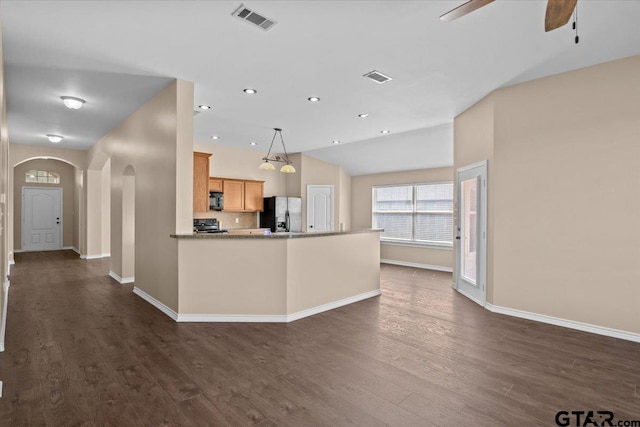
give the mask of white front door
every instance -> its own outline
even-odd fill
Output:
[[[22,192],[22,199],[23,203],[22,210],[22,250],[29,251],[54,250],[58,250],[62,248],[62,188],[51,188],[23,187]]]
[[[486,241],[487,187],[487,165],[486,161],[458,169],[457,174],[457,195],[458,215],[456,239],[456,273],[455,286],[458,291],[484,307],[486,300]]]
[[[333,230],[333,185],[307,185],[307,232],[324,232]]]

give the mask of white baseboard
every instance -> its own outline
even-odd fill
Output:
[[[577,330],[640,343],[640,334],[586,323],[539,314],[495,305],[486,302],[485,308],[495,313],[536,321]]]
[[[123,284],[134,283],[135,281],[134,277],[123,278],[118,275],[112,271],[109,271],[109,276],[116,280],[118,283]]]
[[[310,316],[323,312],[347,305],[367,299],[381,295],[381,289],[376,289],[364,293],[349,297],[336,301],[287,315],[287,322],[298,320]]]
[[[178,314],[173,310],[164,304],[140,289],[134,286],[133,293],[137,295],[158,309],[171,318],[175,321],[178,321]]]
[[[91,260],[94,259],[99,259],[107,257],[110,257],[110,254],[96,254],[92,255],[80,255],[80,258],[83,259]]]
[[[481,306],[486,306],[487,303],[483,302],[480,300],[474,297],[468,293],[457,288],[454,283],[454,285],[453,288],[458,292],[474,302]]]
[[[3,304],[1,308],[0,327],[0,352],[4,352],[5,348],[5,338],[7,317],[8,299],[8,292],[10,285],[10,281],[6,280],[2,286],[3,300]]]
[[[350,297],[287,315],[250,315],[228,314],[178,314],[177,321],[180,322],[253,322],[258,323],[262,322],[283,323],[287,323],[350,304],[381,295],[380,289],[374,290]]]
[[[381,264],[382,263],[396,265],[411,267],[431,270],[447,272],[453,272],[453,269],[450,267],[433,265],[420,263],[409,262],[396,260],[386,259],[380,259]]]
[[[244,323],[248,322],[255,323],[262,323],[266,322],[271,323],[287,323],[287,315],[247,315],[225,314],[220,314],[216,315],[212,314],[178,314],[176,322],[227,322],[231,323],[236,322],[240,322]]]

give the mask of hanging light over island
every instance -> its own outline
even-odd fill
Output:
[[[275,166],[271,162],[277,162],[286,163],[280,168],[280,172],[285,173],[295,173],[296,171],[292,164],[292,161],[289,159],[283,139],[282,134],[282,129],[278,128],[274,128],[274,134],[267,155],[262,158],[263,162],[260,166],[260,169],[265,170],[275,170]],[[271,156],[271,152],[276,136],[279,135],[283,148],[284,152],[284,156],[276,155]]]

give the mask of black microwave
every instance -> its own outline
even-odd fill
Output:
[[[210,210],[214,210],[218,211],[223,210],[224,206],[224,202],[223,193],[221,192],[210,192],[209,195],[209,206]]]

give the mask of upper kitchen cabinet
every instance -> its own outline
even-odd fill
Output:
[[[245,203],[244,210],[249,211],[255,212],[263,210],[263,193],[264,183],[260,181],[245,181]]]
[[[244,186],[244,181],[228,180],[223,180],[224,206],[224,211],[244,211],[244,197],[245,193]]]
[[[209,180],[209,191],[212,192],[223,192],[223,180],[220,178],[216,178],[210,177]]]
[[[263,210],[263,191],[264,181],[251,181],[233,180],[223,179],[224,206],[224,211],[243,212],[257,212]]]
[[[211,155],[208,153],[194,152],[193,167],[193,212],[204,212],[209,211],[209,159]]]

